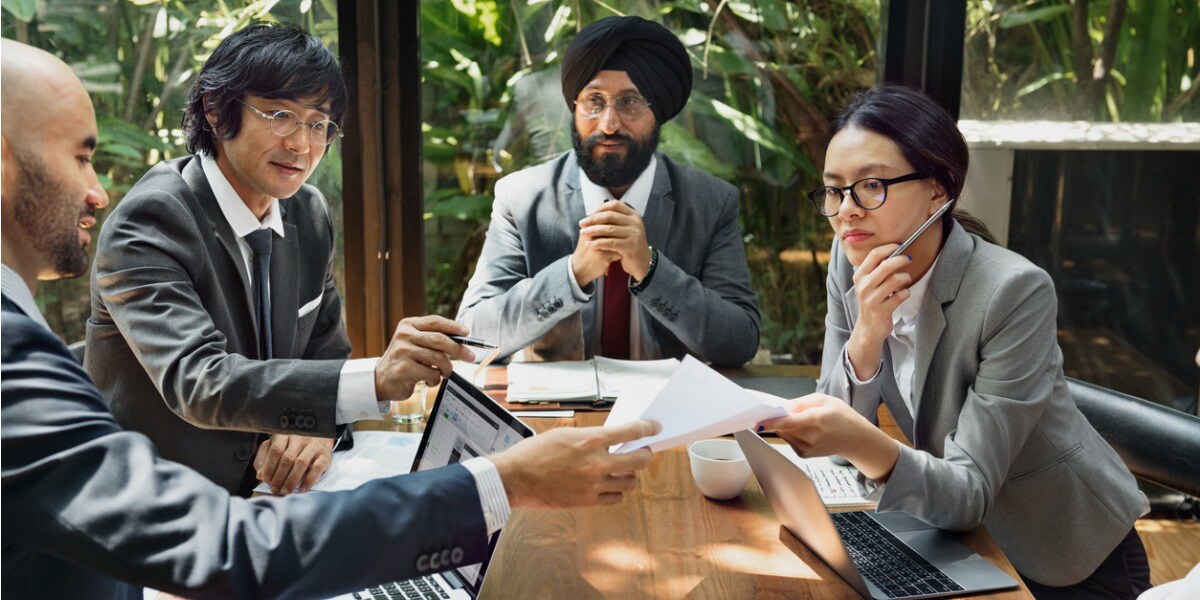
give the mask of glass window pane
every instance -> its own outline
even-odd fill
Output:
[[[204,56],[222,40],[224,34],[255,19],[297,24],[318,35],[337,54],[337,26],[336,1],[281,0],[264,13],[262,3],[244,0],[205,3],[199,7],[183,3],[100,2],[89,0],[67,0],[42,3],[29,15],[15,14],[6,2],[2,35],[50,51],[72,66],[87,87],[95,107],[100,137],[94,164],[110,198],[109,209],[99,212],[95,233],[103,227],[104,217],[153,164],[186,154],[180,127],[185,98],[199,64],[193,57]],[[85,321],[90,314],[89,279],[85,277],[40,283],[36,298],[53,330],[69,343],[85,339]],[[320,189],[328,200],[338,243],[335,277],[343,297],[341,149],[335,143],[308,182]]]
[[[1193,173],[1200,160],[1200,64],[1200,5],[1193,0],[1091,3],[1088,15],[1077,15],[1081,3],[1059,0],[1030,3],[1003,3],[975,0],[968,2],[961,124],[972,150],[970,179],[961,204],[985,219],[1009,246],[1051,273],[1059,295],[1058,333],[1066,374],[1196,415],[1200,378],[1195,361],[1200,337],[1200,230]],[[1075,28],[1079,16],[1086,22],[1086,32]]]

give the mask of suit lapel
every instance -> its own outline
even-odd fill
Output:
[[[917,416],[912,441],[918,443],[915,437],[921,432],[921,425],[934,417],[931,411],[923,412],[919,410],[925,387],[929,377],[929,369],[947,324],[944,309],[955,299],[971,257],[974,241],[956,222],[952,227],[932,273],[926,297],[922,303],[917,322],[915,369],[912,394],[914,410]]]
[[[185,181],[205,211],[219,244],[224,250],[229,260],[228,267],[232,269],[241,285],[243,304],[248,321],[258,327],[252,290],[242,254],[238,245],[236,237],[221,211],[214,194],[204,174],[199,157],[194,157],[183,168],[182,174]],[[259,338],[256,330],[254,340]]]
[[[889,346],[885,341],[883,349],[883,356],[880,376],[884,378],[881,380],[883,400],[897,425],[901,431],[908,439],[911,444],[914,439],[914,422],[912,414],[903,400],[896,382],[895,372]]]
[[[277,358],[285,358],[292,357],[298,319],[299,293],[296,269],[300,262],[299,237],[295,225],[286,221],[287,211],[284,207],[287,201],[281,201],[279,205],[285,221],[284,225],[285,237],[273,236],[270,283],[273,355]]]
[[[669,239],[675,211],[675,201],[672,194],[671,174],[667,158],[660,153],[651,192],[644,219],[648,244],[665,252]]]

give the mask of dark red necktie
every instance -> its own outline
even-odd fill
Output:
[[[604,303],[602,319],[601,346],[601,355],[612,358],[623,359],[630,359],[630,325],[631,295],[628,286],[628,275],[621,266],[621,262],[618,260],[610,263],[604,284]]]

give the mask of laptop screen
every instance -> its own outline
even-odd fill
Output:
[[[481,391],[453,372],[440,388],[415,459],[412,471],[422,471],[459,463],[478,456],[486,456],[502,450],[534,434],[526,425]],[[472,592],[478,593],[487,565],[500,535],[497,531],[490,539],[488,557],[483,563],[457,568],[452,570]]]

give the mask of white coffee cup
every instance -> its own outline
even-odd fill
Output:
[[[751,473],[751,469],[739,445],[735,440],[725,439],[712,439],[694,442],[688,446],[688,450],[692,475],[700,491],[707,497],[717,500],[727,500],[738,496],[748,483]]]

